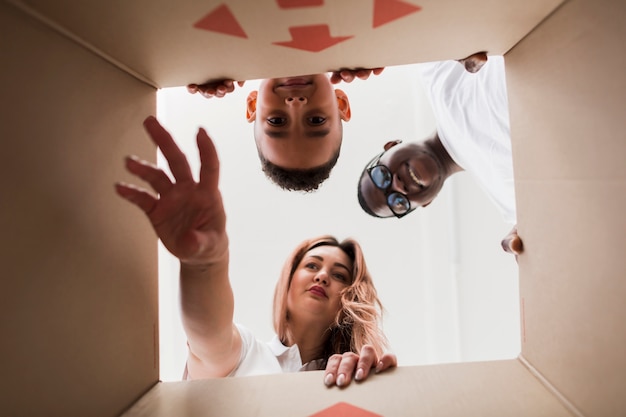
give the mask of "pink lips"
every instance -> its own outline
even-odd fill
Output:
[[[326,292],[325,291],[322,287],[314,285],[308,291],[318,296],[322,297],[327,298]]]
[[[304,78],[288,78],[278,86],[283,87],[304,87],[310,84],[309,80],[308,80]]]

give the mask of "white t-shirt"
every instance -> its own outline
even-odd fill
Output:
[[[324,360],[319,360],[313,361],[303,365],[301,359],[300,353],[297,344],[289,347],[282,344],[276,335],[270,342],[263,342],[258,340],[249,329],[244,326],[236,324],[242,339],[242,347],[240,359],[238,364],[228,376],[244,376],[261,375],[304,371],[324,369]],[[183,378],[185,380],[189,379],[186,366]]]
[[[454,161],[462,168],[473,176],[500,210],[505,220],[512,224],[516,224],[516,213],[513,168],[504,62],[504,56],[490,56],[484,66],[476,73],[469,73],[458,61],[445,61],[421,64],[419,66],[437,123],[437,129],[440,140]]]

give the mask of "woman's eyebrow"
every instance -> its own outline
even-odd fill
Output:
[[[351,269],[349,268],[345,265],[341,263],[338,263],[338,262],[333,265],[344,268],[348,273],[351,273]]]

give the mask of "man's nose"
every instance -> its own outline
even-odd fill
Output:
[[[292,96],[285,98],[285,103],[290,106],[302,106],[307,104],[307,98],[303,96],[299,96],[291,97]]]
[[[403,180],[396,174],[393,174],[391,187],[394,191],[399,192],[406,194],[408,193],[407,187]]]

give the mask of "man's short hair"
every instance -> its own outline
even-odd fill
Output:
[[[328,178],[339,157],[340,151],[339,147],[328,162],[320,166],[308,169],[285,169],[270,162],[258,151],[262,169],[266,176],[281,188],[288,191],[300,191],[311,192],[317,190],[320,184]]]

